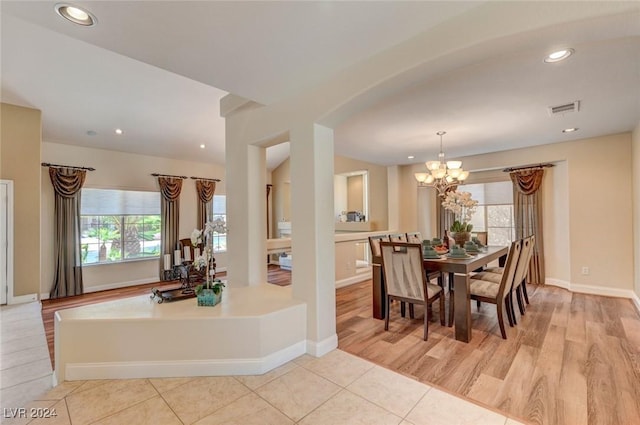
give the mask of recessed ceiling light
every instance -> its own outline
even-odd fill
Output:
[[[116,134],[121,135],[124,133],[122,129],[118,128],[116,128],[115,131]]]
[[[416,157],[412,155],[410,155],[406,158],[410,159],[414,159]]]
[[[545,57],[544,62],[547,63],[553,63],[561,61],[567,58],[573,54],[575,52],[574,49],[569,48],[567,49],[560,50],[552,53]]]
[[[200,146],[201,149],[204,149],[205,147],[204,143],[203,145],[202,143]]]
[[[577,131],[580,128],[575,128],[576,127],[572,128],[568,128],[561,131],[564,133],[568,133]]]
[[[59,3],[55,5],[55,11],[62,17],[76,24],[84,26],[92,26],[96,24],[97,20],[93,14],[82,8],[70,4],[64,3]]]

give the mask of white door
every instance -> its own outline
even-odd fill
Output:
[[[3,181],[0,185],[0,304],[6,304],[7,300],[8,278],[7,274],[8,268],[8,251],[7,253],[8,245],[7,235],[8,225],[8,196],[7,185]]]

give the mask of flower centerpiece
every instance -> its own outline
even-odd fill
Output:
[[[470,221],[472,216],[475,212],[478,204],[478,201],[472,199],[469,192],[450,191],[452,192],[447,192],[442,203],[444,209],[454,212],[455,219],[449,230],[453,233],[453,237],[457,244],[463,246],[466,241],[470,239],[470,233],[473,227]]]
[[[213,235],[227,232],[225,220],[219,217],[211,221],[207,221],[203,230],[194,229],[191,235],[191,241],[193,246],[197,246],[203,243],[203,237],[205,243],[201,254],[194,259],[193,265],[197,270],[206,269],[205,280],[204,284],[197,285],[195,291],[198,301],[198,305],[207,306],[214,306],[220,302],[223,289],[225,285],[221,280],[215,278],[215,259],[213,256]]]

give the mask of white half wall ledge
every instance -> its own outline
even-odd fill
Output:
[[[198,307],[195,298],[159,304],[144,295],[58,311],[55,315],[55,371],[57,381],[115,378],[261,374],[292,360],[308,351],[306,331],[307,307],[304,302],[293,299],[291,288],[265,284],[251,287],[227,287],[223,293],[222,302],[214,307]]]
[[[89,363],[67,364],[65,377],[66,381],[85,380],[88,375],[94,379],[126,379],[149,378],[189,377],[204,376],[259,375],[263,374],[304,354],[305,354],[305,342],[300,342],[269,355],[259,358],[170,361],[109,362],[101,363]]]
[[[553,286],[563,288],[571,292],[603,296],[622,298],[630,299],[640,314],[640,299],[633,290],[628,290],[581,284],[577,284],[558,279],[550,278],[545,278],[545,285]]]

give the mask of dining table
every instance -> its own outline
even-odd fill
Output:
[[[437,259],[423,259],[423,266],[426,272],[435,271],[439,271],[445,273],[449,273],[449,280],[453,276],[454,302],[455,307],[454,320],[455,339],[464,342],[468,342],[472,339],[471,322],[470,279],[473,273],[493,261],[498,260],[500,265],[503,265],[508,253],[508,246],[488,246],[481,249],[480,252],[469,254],[468,258],[452,258],[446,255],[442,255]]]

